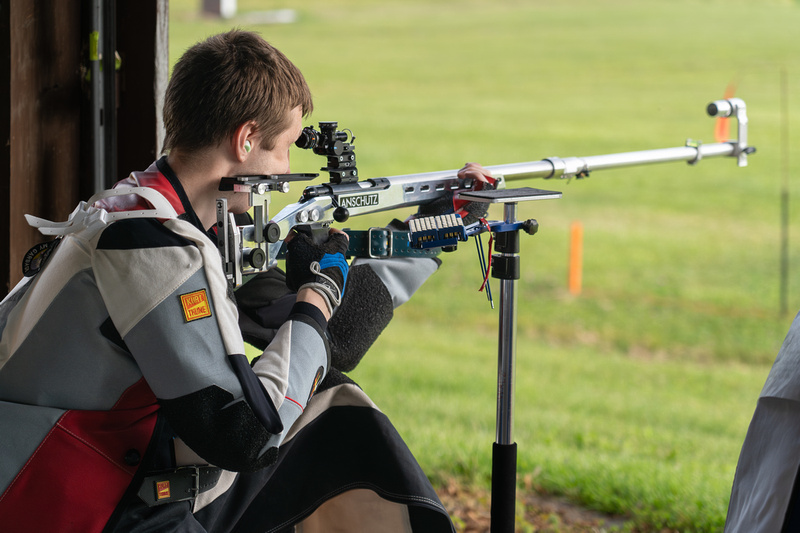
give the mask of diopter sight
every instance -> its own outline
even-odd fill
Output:
[[[358,182],[358,177],[354,149],[353,145],[355,138],[350,130],[338,131],[338,122],[319,122],[320,131],[315,130],[312,125],[304,128],[300,136],[295,143],[299,148],[312,150],[315,154],[327,156],[327,166],[320,169],[329,173],[331,182],[336,184]]]

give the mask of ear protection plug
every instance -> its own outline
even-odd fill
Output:
[[[249,153],[251,150],[251,144],[249,140],[247,141],[245,141],[244,146],[245,151]]]

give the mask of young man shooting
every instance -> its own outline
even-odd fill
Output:
[[[348,245],[346,234],[333,230],[325,243],[317,245],[302,236],[289,237],[286,278],[270,276],[266,285],[280,287],[270,300],[259,301],[259,283],[235,296],[224,275],[214,233],[217,198],[226,197],[231,213],[245,213],[249,207],[247,193],[219,192],[220,179],[227,176],[289,173],[289,149],[302,131],[302,118],[312,112],[312,96],[301,73],[285,56],[254,33],[233,30],[192,46],[176,65],[165,98],[165,155],[143,172],[134,172],[93,206],[84,204],[72,214],[69,226],[54,228],[60,235],[42,269],[0,309],[0,439],[0,521],[3,531],[283,531],[298,527],[304,531],[357,530],[451,530],[449,519],[407,450],[386,439],[388,422],[374,411],[352,428],[353,413],[331,409],[331,405],[372,405],[363,393],[331,366],[354,366],[403,301],[439,266],[433,259],[363,262],[350,270],[344,258]],[[265,351],[252,365],[244,356],[243,326]],[[355,312],[375,322],[361,333],[345,327]],[[482,168],[471,164],[461,172],[484,180]],[[376,466],[391,472],[387,482],[374,480]],[[369,467],[345,463],[355,454]],[[310,269],[314,262],[330,266],[319,273]]]

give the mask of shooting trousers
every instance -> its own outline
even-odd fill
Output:
[[[192,532],[288,532],[321,533],[329,531],[431,532],[453,532],[453,527],[448,515],[424,473],[387,417],[383,415],[356,384],[333,369],[283,442],[275,465],[255,472],[236,474],[224,471],[215,488],[199,495],[195,502],[185,501],[150,508],[136,497],[129,500],[113,531],[150,530]]]

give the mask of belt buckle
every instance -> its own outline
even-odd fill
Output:
[[[195,499],[199,495],[200,491],[200,467],[196,465],[190,465],[176,468],[176,473],[184,471],[188,471],[192,478],[192,486],[188,490],[191,494],[190,498]]]
[[[393,236],[391,228],[385,228],[371,227],[368,231],[368,241],[367,248],[369,257],[378,259],[391,257],[393,252]],[[388,251],[384,254],[377,254],[373,253],[374,248],[373,245],[373,235],[378,232],[381,233],[385,243],[385,249]]]

